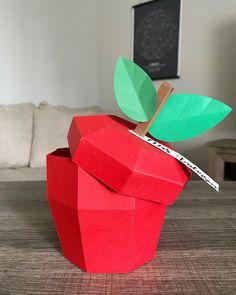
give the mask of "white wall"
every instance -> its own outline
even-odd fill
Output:
[[[183,25],[181,59],[181,78],[168,81],[174,85],[176,92],[184,92],[197,93],[220,99],[224,102],[229,104],[236,109],[236,0],[217,1],[213,0],[185,0],[183,7]],[[146,1],[118,0],[99,0],[97,10],[98,68],[98,87],[99,103],[109,111],[118,111],[113,92],[113,73],[116,60],[118,56],[125,56],[130,57],[131,45],[131,6]],[[194,139],[175,144],[176,148],[185,155],[205,169],[207,165],[207,152],[206,143],[213,140],[225,137],[231,137],[236,138],[235,124],[236,118],[235,110],[228,118],[214,129]],[[160,83],[156,83],[157,88]]]
[[[97,78],[96,55],[96,0],[0,0],[0,103],[10,103],[26,101],[33,101],[35,104],[42,100],[47,100],[52,103],[57,104],[65,104],[71,106],[85,106],[97,103]]]

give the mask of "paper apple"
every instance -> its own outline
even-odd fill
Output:
[[[82,116],[73,118],[68,134],[69,149],[60,149],[47,156],[47,178],[48,198],[51,210],[65,257],[85,271],[100,273],[126,273],[131,271],[154,257],[167,205],[172,205],[183,189],[191,174],[190,170],[176,159],[144,141],[142,136],[149,132],[151,137],[172,142],[186,139],[196,136],[218,124],[232,109],[216,100],[204,96],[193,94],[172,94],[173,88],[167,83],[162,83],[157,94],[154,85],[150,78],[139,66],[124,58],[120,58],[117,63],[115,72],[114,83],[115,96],[122,111],[130,118],[138,122],[137,126],[130,122],[113,115]],[[161,142],[167,150],[170,146],[166,142]],[[138,138],[128,131],[133,129]]]
[[[99,273],[128,273],[153,258],[155,254],[162,226],[167,205],[173,203],[183,188],[191,174],[187,168],[174,159],[133,136],[128,130],[136,125],[115,116],[99,115],[77,117],[73,119],[68,135],[68,140],[71,152],[67,149],[60,149],[47,156],[47,171],[48,199],[61,244],[64,256],[85,271]]]

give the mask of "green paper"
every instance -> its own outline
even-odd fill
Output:
[[[218,124],[221,121],[229,114],[232,109],[225,104],[217,100],[204,96],[193,94],[174,94],[170,96],[152,125],[149,131],[151,135],[158,139],[170,142],[185,140],[196,136],[204,132]]]
[[[154,114],[157,106],[157,94],[155,88],[151,79],[144,70],[134,63],[129,60],[125,58],[120,57],[117,62],[114,77],[114,90],[116,99],[119,106],[123,113],[132,119],[140,122],[144,122],[150,120]]]

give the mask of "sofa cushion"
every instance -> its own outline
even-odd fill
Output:
[[[33,118],[35,106],[31,103],[19,103],[21,104],[4,105],[0,105],[0,168],[13,168],[24,167],[29,165],[30,158],[30,154],[32,139],[33,122]]]
[[[75,109],[63,106],[52,106],[46,102],[42,102],[39,106],[35,111],[34,120],[34,124],[33,141],[31,155],[30,166],[34,168],[46,166],[46,155],[51,152],[58,148],[64,147],[68,147],[67,139],[67,135],[73,116],[78,115],[93,115],[101,113],[101,109],[97,106],[86,108],[75,108]]]
[[[0,182],[8,182],[27,181],[45,181],[46,179],[46,171],[45,167],[41,168],[36,168],[24,167],[20,167],[22,168],[13,169],[15,168],[4,169],[0,169]]]

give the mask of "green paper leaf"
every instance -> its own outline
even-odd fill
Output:
[[[146,72],[137,65],[129,60],[125,58],[120,57],[117,62],[115,70],[114,79],[114,90],[116,99],[119,106],[123,113],[132,119],[140,122],[144,122],[150,120],[154,114],[157,106],[157,94],[155,88],[151,79]]]
[[[163,107],[150,129],[149,132],[152,136],[161,140],[172,142],[184,140],[194,137],[204,132],[218,124],[221,121],[229,114],[232,109],[225,104],[217,100],[204,96],[193,94],[172,94]]]

